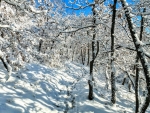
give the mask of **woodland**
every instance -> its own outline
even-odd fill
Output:
[[[150,113],[150,109],[149,105],[150,101],[150,0],[0,0],[0,75],[0,113]]]

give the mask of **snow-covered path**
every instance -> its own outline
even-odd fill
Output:
[[[37,64],[29,64],[24,68],[16,73],[13,74],[5,84],[1,78],[0,80],[0,113],[124,113],[126,110],[126,113],[133,113],[134,109],[134,101],[130,99],[134,98],[134,94],[129,94],[129,98],[125,89],[123,89],[123,86],[116,86],[121,88],[117,92],[117,102],[116,106],[109,106],[110,96],[110,92],[105,89],[105,79],[103,75],[95,75],[96,80],[96,85],[94,89],[94,100],[90,101],[87,99],[88,93],[88,85],[87,83],[89,75],[88,72],[89,72],[87,67],[75,63],[71,63],[67,62],[62,69],[49,68],[45,66]],[[1,77],[2,79],[4,77],[6,72],[1,67],[0,71]]]
[[[73,105],[72,105],[74,97],[71,93],[71,91],[81,76],[82,78],[82,70],[79,66],[73,65],[75,64],[66,63],[64,69],[58,70],[54,69],[50,69],[44,66],[35,64],[30,64],[16,74],[15,72],[6,83],[2,83],[2,81],[1,80],[0,89],[1,89],[0,94],[0,113],[55,113],[60,112],[58,113],[68,112],[69,109],[73,108]]]

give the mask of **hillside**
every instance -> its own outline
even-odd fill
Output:
[[[117,94],[117,103],[114,107],[109,104],[110,95],[111,93],[105,89],[105,79],[104,75],[95,75],[96,81],[96,85],[94,89],[94,100],[90,101],[87,99],[88,91],[88,83],[87,85],[88,77],[88,68],[82,65],[68,62],[66,62],[63,68],[59,69],[49,68],[45,66],[37,64],[29,64],[19,71],[15,73],[13,72],[12,76],[5,82],[3,78],[6,74],[1,64],[1,69],[0,71],[1,75],[0,90],[1,88],[0,97],[0,113],[126,113],[133,113],[134,107],[134,94],[127,92],[124,86],[117,84],[118,89]]]

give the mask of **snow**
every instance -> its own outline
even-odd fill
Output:
[[[17,72],[13,72],[11,76],[7,82],[3,82],[3,78],[5,77],[5,73],[7,73],[3,68],[1,64],[0,73],[1,73],[0,86],[1,91],[0,94],[0,113],[65,113],[104,113],[121,113],[125,111],[128,113],[133,113],[134,103],[134,94],[127,92],[124,86],[117,84],[117,104],[113,106],[110,103],[110,91],[106,90],[105,87],[106,83],[105,82],[105,75],[98,75],[94,77],[98,77],[95,82],[94,95],[94,100],[91,101],[87,99],[88,93],[88,85],[87,83],[89,74],[88,73],[89,69],[82,65],[76,63],[66,62],[63,68],[59,69],[53,68],[49,68],[45,66],[38,64],[28,64]]]
[[[4,0],[2,3],[2,23],[0,24],[1,34],[0,38],[1,42],[1,47],[0,55],[4,60],[8,66],[7,71],[0,62],[0,113],[126,113],[131,113],[135,112],[135,96],[133,88],[130,93],[127,85],[128,85],[131,79],[135,80],[135,73],[130,70],[133,70],[132,65],[136,66],[134,61],[136,53],[123,49],[126,48],[133,49],[133,43],[124,34],[128,34],[129,32],[125,23],[126,22],[124,17],[120,17],[116,18],[120,25],[123,24],[124,30],[120,29],[121,26],[116,28],[118,35],[112,34],[117,37],[115,44],[119,44],[118,47],[122,50],[116,50],[115,61],[112,68],[110,66],[111,54],[110,47],[110,36],[111,12],[107,9],[108,7],[103,4],[104,6],[97,4],[94,10],[98,11],[96,17],[96,25],[91,24],[93,17],[89,15],[89,16],[82,15],[78,16],[68,15],[60,15],[64,10],[55,7],[54,3],[52,7],[48,4],[42,7],[34,7],[35,4],[25,0],[21,2],[18,0]],[[84,64],[86,65],[91,59],[91,47],[90,45],[92,41],[99,41],[100,45],[100,52],[103,54],[98,54],[97,58],[94,63],[93,72],[91,77],[89,74],[89,68],[80,64],[83,59],[85,58]],[[144,65],[150,70],[149,62],[146,58],[150,57],[147,46],[146,37],[144,43],[138,39],[139,33],[135,33],[135,44],[139,46],[138,51],[143,54],[141,55],[146,63]],[[111,71],[115,72],[116,86],[116,104],[114,105],[110,104],[111,97],[110,76]],[[140,72],[140,89],[139,94],[142,103],[144,100],[143,92],[146,86],[145,79],[142,69]],[[94,88],[94,100],[88,100],[89,87],[88,82],[89,78]],[[130,14],[132,6],[127,6],[125,10],[131,16],[135,16],[137,15]],[[95,5],[90,3],[84,6],[78,5],[76,9]],[[41,47],[41,51],[39,51],[39,42],[42,38],[43,42]],[[138,27],[134,24],[132,31],[137,32]],[[91,40],[91,35],[96,34],[96,40]],[[126,79],[124,86],[121,84],[124,78],[124,75]],[[122,9],[117,9],[118,13],[123,14]],[[148,108],[146,112],[150,112],[150,108]],[[38,0],[42,6],[43,2]],[[97,26],[94,30],[90,28]],[[17,6],[17,13],[15,7],[13,5]],[[94,76],[94,81],[92,81],[92,76]],[[65,63],[66,59],[69,61]],[[128,75],[126,77],[126,70]],[[133,76],[129,77],[131,73]],[[81,48],[84,51],[80,51]],[[75,62],[68,62],[73,61]]]

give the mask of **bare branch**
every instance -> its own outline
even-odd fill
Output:
[[[80,27],[78,29],[67,31],[59,31],[62,33],[69,33],[78,31],[82,29],[91,27],[95,27],[100,24],[102,24],[109,28],[111,28],[109,26],[104,23],[100,22],[102,23],[98,23],[94,25],[91,25]]]
[[[123,48],[128,49],[133,51],[137,51],[135,49],[127,46],[123,46],[118,44],[118,46],[117,44],[115,49]]]
[[[95,3],[91,3],[85,2],[88,4],[85,6],[80,6],[77,8],[76,8],[65,6],[67,8],[75,10],[86,9],[84,8],[90,7],[94,5],[95,5]],[[101,4],[107,0],[103,0],[98,4]],[[70,4],[74,4],[76,1],[76,0],[72,3]]]
[[[97,25],[90,25],[88,26],[81,27],[79,28],[74,30],[68,31],[61,31],[61,33],[65,33],[76,32],[82,29],[91,27],[95,27]]]
[[[90,3],[92,4],[89,4],[85,6],[81,6],[77,8],[76,8],[65,6],[67,8],[75,10],[86,9],[84,8],[90,7],[94,5],[94,3]]]

